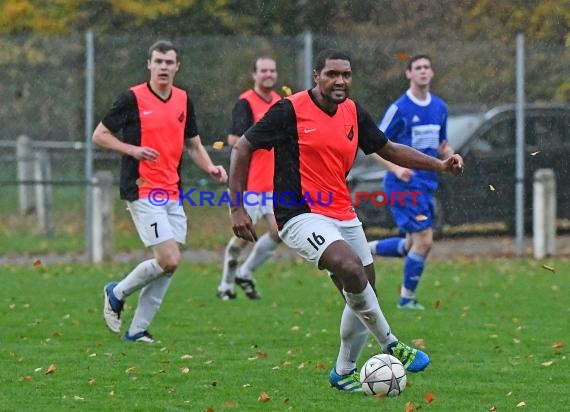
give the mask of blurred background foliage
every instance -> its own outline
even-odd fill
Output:
[[[570,101],[570,0],[436,0],[432,1],[392,0],[274,0],[0,0],[0,68],[5,80],[0,85],[3,103],[0,107],[1,139],[10,139],[25,132],[35,139],[64,140],[83,140],[84,123],[85,53],[85,30],[92,29],[95,35],[95,118],[99,120],[119,93],[133,84],[147,80],[146,50],[157,38],[170,38],[180,47],[182,66],[176,83],[188,88],[195,102],[201,134],[207,143],[225,138],[232,107],[238,94],[251,85],[249,70],[251,60],[258,54],[275,55],[279,65],[279,86],[290,86],[295,92],[303,87],[303,32],[312,32],[314,53],[331,46],[343,48],[352,54],[355,75],[353,95],[376,117],[380,117],[388,104],[400,95],[407,85],[403,72],[405,61],[411,53],[426,52],[433,56],[436,73],[434,91],[448,101],[450,107],[473,106],[484,108],[514,100],[515,79],[515,34],[521,30],[525,35],[527,47],[527,101]]]
[[[569,0],[449,0],[420,1],[402,0],[220,0],[1,0],[0,5],[0,33],[13,34],[28,33],[53,34],[67,34],[91,28],[100,33],[134,32],[141,31],[165,35],[210,34],[233,35],[296,35],[306,30],[325,35],[420,37],[426,40],[440,40],[444,39],[470,41],[477,40],[511,42],[514,31],[523,30],[530,41],[546,41],[561,45],[569,45],[570,7]]]

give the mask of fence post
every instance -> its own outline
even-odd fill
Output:
[[[49,238],[53,238],[55,234],[55,228],[52,211],[53,201],[53,195],[51,181],[52,177],[50,160],[47,151],[41,150],[35,153],[34,160],[34,171],[36,207],[35,207],[37,216],[41,231],[45,235]]]
[[[534,257],[538,259],[555,255],[556,251],[556,188],[555,175],[553,169],[539,169],[534,173],[533,192],[533,227]]]
[[[91,232],[93,237],[91,243],[93,250],[91,251],[92,263],[96,263],[111,259],[112,251],[113,208],[113,174],[109,171],[99,171],[94,174],[93,183],[91,186],[92,190],[93,209],[93,215]]]
[[[19,208],[21,216],[31,214],[34,210],[34,188],[29,182],[33,181],[34,171],[34,159],[32,141],[28,136],[24,135],[17,136],[16,145],[17,173],[17,180],[19,181],[18,190]]]

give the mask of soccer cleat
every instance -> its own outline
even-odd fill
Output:
[[[424,352],[418,349],[409,346],[400,341],[396,341],[388,346],[388,353],[400,360],[408,372],[419,372],[425,369],[429,365],[430,361],[429,356]]]
[[[253,280],[236,277],[235,281],[240,287],[244,292],[249,299],[256,300],[261,299],[260,295],[257,291],[255,287],[255,283]]]
[[[117,285],[117,282],[110,282],[104,286],[103,293],[104,291],[104,308],[103,312],[104,318],[108,328],[114,333],[119,333],[121,328],[121,315],[124,306],[124,302],[116,298],[113,292],[114,287]]]
[[[417,310],[421,311],[425,310],[425,307],[417,301],[415,300],[401,299],[400,302],[397,307],[398,309]]]
[[[237,294],[234,292],[228,289],[229,290],[221,291],[217,291],[216,296],[223,301],[232,300],[237,298]]]
[[[152,335],[147,331],[143,331],[130,336],[128,332],[125,333],[124,338],[125,341],[137,342],[146,343],[150,344],[155,342],[155,341]]]
[[[330,386],[336,389],[351,392],[363,392],[362,385],[361,386],[359,374],[356,369],[345,375],[339,375],[333,366],[329,374],[329,380]]]

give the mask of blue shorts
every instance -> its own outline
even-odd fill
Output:
[[[386,185],[385,190],[389,200],[391,198],[390,209],[395,222],[400,231],[406,233],[412,233],[422,231],[432,227],[435,216],[435,203],[433,193],[430,189],[409,186],[403,187],[392,187],[392,185]],[[395,200],[398,198],[397,194],[402,194],[403,201]]]

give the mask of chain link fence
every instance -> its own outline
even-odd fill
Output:
[[[305,58],[332,46],[347,51],[352,55],[354,76],[352,95],[376,118],[380,118],[387,106],[401,94],[408,85],[403,73],[406,56],[424,52],[432,56],[436,75],[432,90],[447,101],[451,112],[463,110],[467,107],[483,110],[499,104],[515,102],[515,40],[512,44],[453,42],[426,42],[410,39],[311,36],[311,42],[301,35],[294,37],[262,37],[190,36],[171,39],[179,48],[182,65],[175,83],[188,89],[195,105],[200,133],[208,148],[214,141],[225,140],[235,99],[243,90],[251,86],[250,65],[256,55],[270,55],[277,59],[279,72],[278,89],[285,85],[295,91],[301,90],[308,82]],[[0,118],[1,206],[0,235],[11,239],[26,238],[28,246],[42,235],[32,216],[23,216],[18,198],[16,140],[19,135],[26,135],[46,152],[50,161],[54,219],[65,224],[55,224],[55,240],[63,233],[78,234],[75,243],[83,241],[81,233],[84,229],[85,167],[83,146],[85,122],[85,36],[77,34],[60,37],[24,36],[0,36],[0,69],[4,80],[0,85]],[[118,94],[134,84],[149,80],[146,65],[148,47],[157,39],[155,35],[142,33],[134,35],[95,35],[95,124],[102,118]],[[567,48],[543,44],[526,44],[526,101],[567,102],[570,95],[570,53]],[[212,183],[189,162],[184,162],[183,179],[189,187],[213,187]],[[118,182],[118,156],[95,150],[94,170],[110,170]],[[229,150],[215,151],[209,149],[214,161],[228,166]],[[57,245],[57,241],[46,241],[45,250]]]

